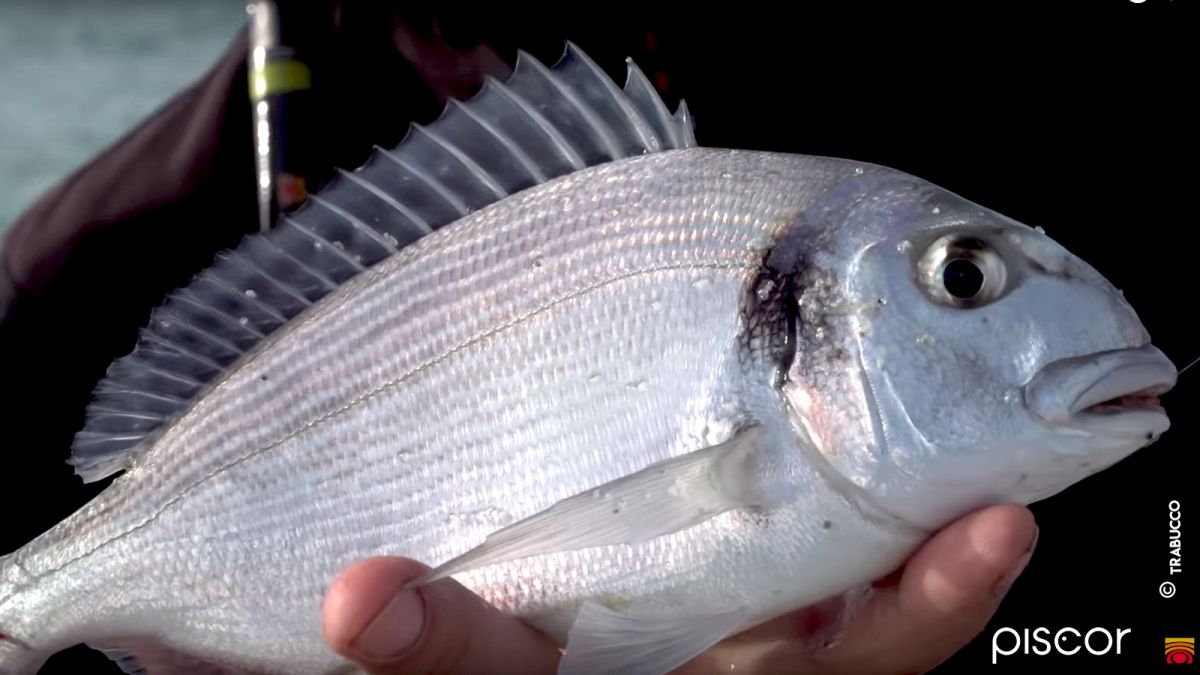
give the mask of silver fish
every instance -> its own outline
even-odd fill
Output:
[[[370,555],[405,555],[436,566],[430,579],[453,576],[508,613],[522,617],[565,645],[562,673],[663,673],[735,632],[854,588],[892,571],[936,528],[974,508],[1002,501],[1028,503],[1052,495],[1154,441],[1170,424],[1156,397],[1173,386],[1177,374],[1121,295],[1097,271],[1042,233],[906,173],[851,160],[701,147],[684,105],[672,116],[632,61],[623,90],[573,44],[552,69],[523,53],[514,74],[371,157],[270,232],[249,238],[157,308],[135,351],[114,363],[98,390],[71,460],[85,481],[122,473],[92,502],[0,563],[0,674],[32,673],[55,651],[83,641],[131,670],[149,649],[169,672],[345,673],[351,667],[324,645],[320,627],[323,592],[344,567]]]

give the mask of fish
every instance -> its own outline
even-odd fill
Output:
[[[0,562],[0,674],[34,673],[55,652],[81,642],[106,653],[126,672],[334,674],[356,671],[323,642],[320,624],[324,592],[343,569],[368,556],[403,555],[431,565],[424,583],[452,577],[501,610],[541,630],[563,648],[560,673],[664,673],[746,628],[851,591],[896,569],[933,532],[966,512],[998,502],[1030,504],[1060,492],[1155,442],[1171,425],[1161,399],[1179,375],[1121,293],[1095,268],[1037,229],[906,172],[858,160],[700,145],[686,101],[672,113],[632,59],[622,87],[573,42],[550,67],[523,51],[507,80],[488,79],[481,90],[339,176],[269,231],[248,236],[156,307],[131,353],[116,359],[96,389],[69,460],[83,481],[113,480],[94,500]]]

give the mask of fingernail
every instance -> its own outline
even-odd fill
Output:
[[[401,589],[382,609],[352,643],[355,650],[368,659],[377,661],[393,658],[401,655],[412,647],[422,631],[424,620],[424,608],[423,601],[415,590]]]
[[[1005,594],[1010,588],[1015,581],[1025,569],[1030,561],[1037,543],[1040,533],[1040,528],[1035,527],[1034,532],[1029,545],[1025,552],[1018,558],[1004,575],[1002,575],[993,588],[993,597],[999,597]]]

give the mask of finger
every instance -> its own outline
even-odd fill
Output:
[[[405,558],[382,557],[369,559],[350,567],[332,584],[326,595],[323,611],[323,633],[330,648],[374,675],[390,675],[400,673],[492,673],[497,672],[554,673],[561,653],[549,639],[526,624],[505,615],[453,579],[444,579],[418,589],[401,588],[405,583],[427,572],[428,568]]]
[[[1036,544],[1038,531],[1031,512],[1021,506],[1000,505],[972,513],[939,532],[908,561],[897,586],[881,589],[859,620],[846,633],[845,640],[819,656],[818,663],[835,664],[845,672],[875,673],[926,672],[945,660],[982,632],[1014,580],[1025,568]]]
[[[965,516],[934,535],[910,558],[905,567],[875,584],[874,594],[852,619],[833,647],[823,651],[808,640],[834,620],[841,604],[835,600],[778,618],[720,644],[679,672],[698,672],[716,666],[739,673],[781,672],[834,674],[853,673],[864,675],[922,672],[931,669],[965,645],[984,629],[1013,580],[1022,572],[1030,557],[1038,532],[1031,513],[1022,507],[1006,505],[987,508]]]

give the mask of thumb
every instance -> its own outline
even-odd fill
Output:
[[[323,610],[323,633],[329,647],[373,675],[388,675],[411,672],[448,674],[497,672],[554,673],[560,656],[558,648],[544,635],[516,619],[507,616],[453,579],[443,579],[420,588],[402,588],[405,583],[427,572],[428,568],[406,558],[383,557],[367,559],[350,567],[337,578],[326,593]]]

